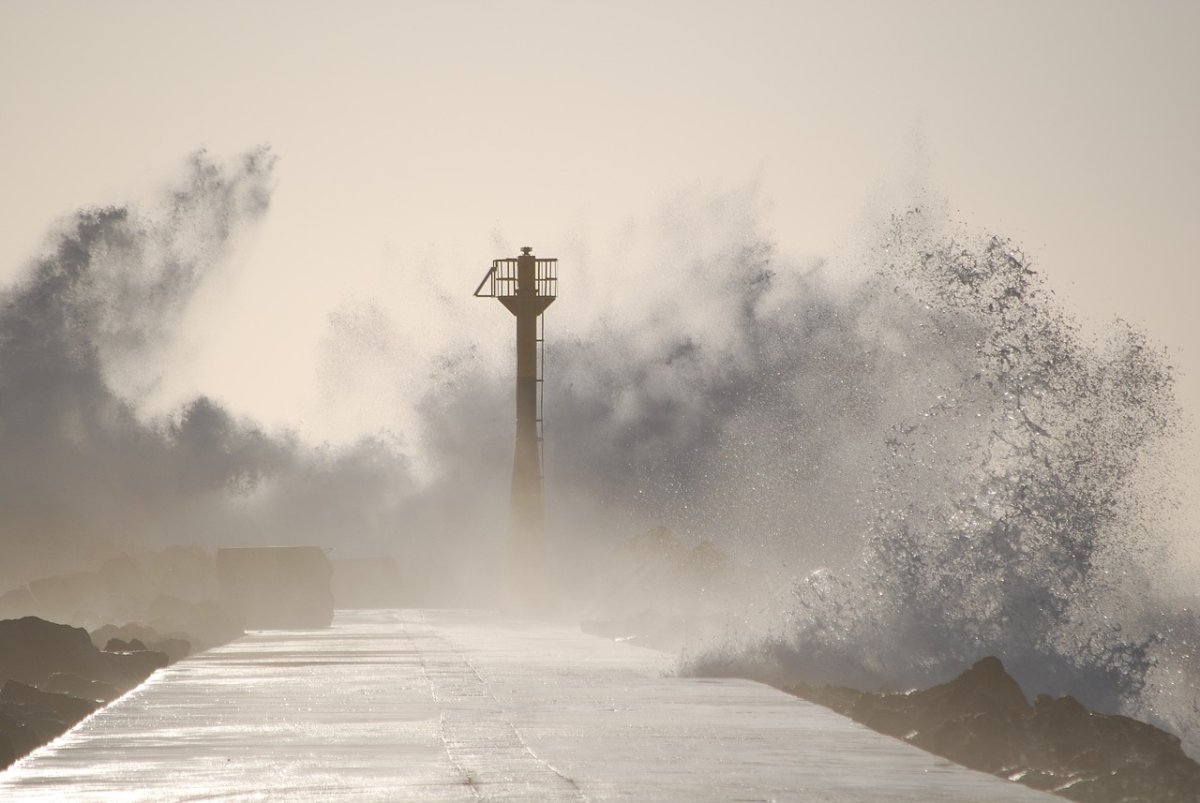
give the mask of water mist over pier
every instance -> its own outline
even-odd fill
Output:
[[[807,793],[871,799],[848,764],[824,782],[810,767],[857,761],[902,799],[1002,789],[916,751],[1008,740],[983,770],[1089,800],[1152,775],[1187,781],[1200,755],[1200,479],[1198,282],[1190,227],[1200,214],[1200,117],[1190,103],[1200,9],[1175,3],[860,3],[585,5],[430,3],[90,5],[11,0],[0,6],[0,175],[0,533],[0,639],[41,645],[0,654],[0,758],[67,735],[0,779],[54,796],[56,779],[134,797],[120,775],[149,754],[165,760],[145,795],[182,796],[180,760],[206,763],[196,794],[241,795],[255,780],[292,797],[382,795],[372,777],[428,797],[680,795],[695,764],[723,760],[736,780],[700,783],[713,798]],[[1061,732],[1064,721],[1151,748],[1042,772],[1009,734]],[[921,709],[980,688],[993,708],[936,726]],[[385,765],[386,744],[403,745],[416,774]],[[856,744],[853,756],[817,757],[822,738]],[[224,756],[222,733],[248,750]]]

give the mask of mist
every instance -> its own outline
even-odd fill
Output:
[[[1196,738],[1186,712],[1195,680],[1165,681],[1196,636],[1191,622],[1161,619],[1181,575],[1166,568],[1175,545],[1165,533],[1179,491],[1171,478],[1169,443],[1183,425],[1165,352],[1128,324],[1114,323],[1098,341],[1076,323],[1015,243],[955,224],[928,199],[876,218],[846,253],[804,259],[781,253],[762,224],[762,198],[751,185],[723,192],[683,192],[646,219],[630,219],[605,243],[566,238],[562,302],[548,313],[546,368],[547,532],[563,616],[581,610],[599,590],[595,565],[639,532],[665,525],[688,545],[712,544],[750,582],[721,595],[723,625],[689,636],[687,667],[733,662],[812,680],[853,676],[865,688],[939,680],[985,652],[1002,655],[1022,681],[1108,709],[1132,712]],[[345,298],[332,302],[314,378],[349,438],[317,443],[296,430],[269,429],[208,396],[191,397],[164,414],[156,390],[176,371],[184,322],[213,307],[212,293],[269,211],[278,163],[263,147],[226,161],[198,152],[160,195],[144,203],[85,210],[63,219],[0,302],[0,498],[6,554],[0,578],[7,586],[88,566],[124,550],[168,546],[316,545],[343,559],[386,556],[396,562],[397,599],[405,604],[494,605],[499,597],[513,437],[507,317],[435,278],[423,310],[398,308],[390,298]],[[399,283],[429,266],[401,265]]]

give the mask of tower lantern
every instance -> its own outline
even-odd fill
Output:
[[[528,610],[542,607],[547,600],[546,559],[544,541],[544,521],[542,428],[544,321],[543,313],[557,296],[557,259],[537,259],[529,247],[522,247],[520,256],[495,260],[474,293],[476,297],[497,298],[516,318],[516,428],[508,543],[508,580],[510,605]]]

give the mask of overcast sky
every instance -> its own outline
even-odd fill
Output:
[[[1200,413],[1200,285],[1194,253],[1200,209],[1199,4],[1191,2],[596,2],[72,2],[1,0],[0,16],[0,281],[14,278],[57,218],[81,206],[148,198],[199,147],[222,159],[266,142],[280,158],[274,207],[199,325],[158,401],[165,406],[199,389],[268,422],[306,428],[319,438],[341,433],[313,418],[318,356],[329,313],[347,300],[390,294],[386,307],[419,316],[437,292],[470,291],[490,261],[528,244],[547,257],[620,236],[623,226],[679,194],[753,188],[765,209],[765,223],[785,254],[801,257],[834,253],[855,242],[872,216],[912,201],[915,186],[943,195],[957,219],[1019,242],[1072,308],[1096,322],[1123,315],[1173,350],[1186,407]],[[410,262],[436,274],[427,286],[387,280],[397,264]],[[505,319],[492,309],[479,336],[507,332]]]

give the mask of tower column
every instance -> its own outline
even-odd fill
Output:
[[[535,258],[526,250],[518,259],[518,272],[516,310],[516,425],[510,522],[508,541],[509,602],[517,607],[540,608],[546,596],[543,482],[538,427],[537,401],[539,373],[537,346],[537,319],[544,309],[536,293]]]
[[[507,553],[508,575],[507,601],[510,608],[526,612],[535,612],[545,608],[549,595],[544,536],[544,506],[539,398],[541,374],[537,320],[556,297],[556,260],[538,260],[528,248],[523,248],[518,258],[496,260],[476,291],[476,296],[497,297],[516,318],[516,375],[515,392],[516,426]]]

